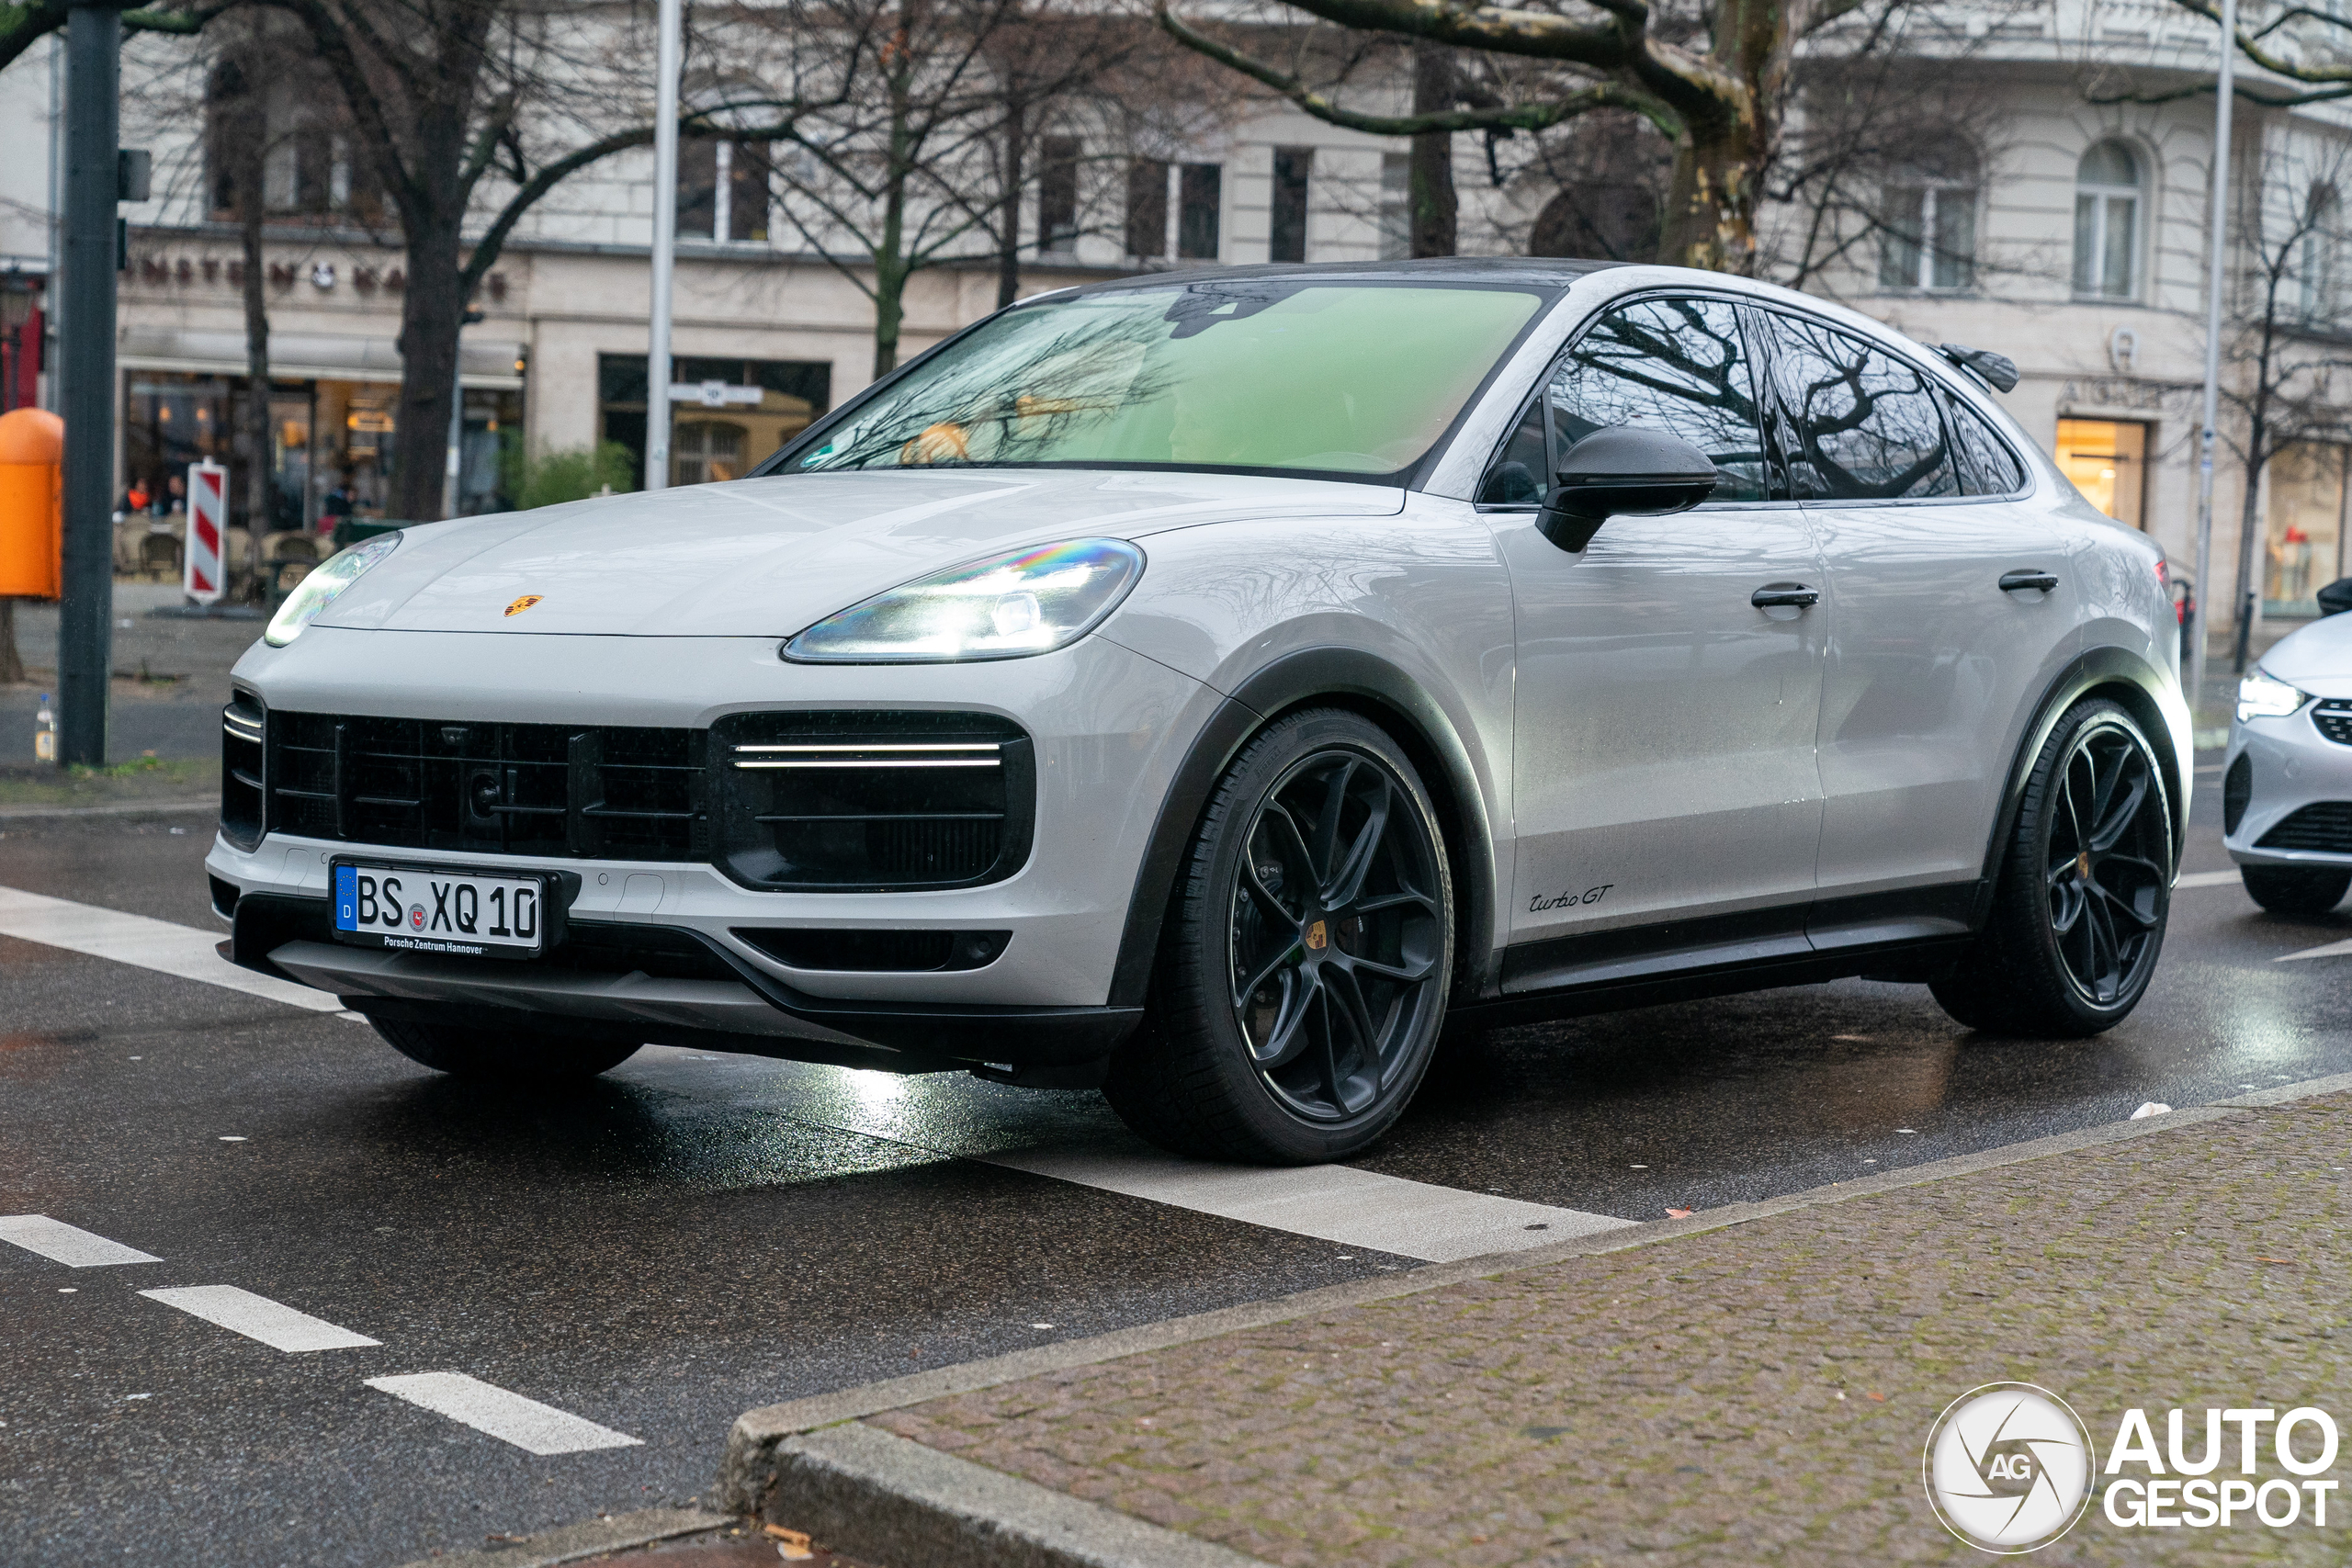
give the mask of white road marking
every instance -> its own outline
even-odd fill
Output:
[[[2175,885],[2176,890],[2242,884],[2242,874],[2235,869],[2226,871],[2184,874],[2177,878]]]
[[[313,1011],[341,1012],[342,1003],[330,994],[234,966],[217,953],[218,936],[171,922],[0,886],[0,934],[207,983]]]
[[[640,1445],[641,1440],[458,1372],[433,1372],[371,1379],[365,1384],[538,1455],[548,1456]]]
[[[74,1268],[110,1266],[162,1261],[157,1258],[41,1214],[0,1216],[0,1239],[52,1261]]]
[[[233,1286],[206,1286],[144,1291],[138,1293],[288,1353],[371,1347],[381,1343],[311,1315],[270,1299]]]
[[[983,1156],[984,1162],[1292,1233],[1435,1262],[1536,1247],[1559,1240],[1631,1225],[1627,1219],[1428,1184],[1344,1166],[1269,1169],[1193,1163],[1164,1156],[1025,1151]]]
[[[2344,940],[2278,956],[2272,962],[2284,962],[2335,956],[2352,953],[2352,940]]]

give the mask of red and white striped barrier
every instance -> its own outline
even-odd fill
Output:
[[[225,540],[227,522],[227,468],[211,461],[198,461],[188,469],[188,521],[185,554],[185,589],[188,599],[208,606],[222,597],[225,577]]]

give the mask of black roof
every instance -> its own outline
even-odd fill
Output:
[[[1528,284],[1546,288],[1563,288],[1589,274],[1625,263],[1549,257],[1500,256],[1497,257],[1455,257],[1349,263],[1284,264],[1170,268],[1080,287],[1075,292],[1092,293],[1223,281],[1303,277],[1374,281],[1459,280],[1504,284]]]

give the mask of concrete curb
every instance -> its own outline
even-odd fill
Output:
[[[1549,1247],[1429,1266],[870,1383],[745,1412],[732,1426],[721,1465],[720,1506],[806,1529],[841,1549],[897,1562],[967,1562],[1007,1568],[1172,1568],[1254,1562],[1231,1551],[1213,1560],[1143,1554],[1208,1544],[851,1422],[890,1410],[1250,1328],[1546,1266],[1568,1258],[1632,1249],[1785,1213],[2244,1116],[2251,1111],[2352,1089],[2352,1072],[2295,1083],[2145,1119],[2104,1124],[1783,1196],[1566,1240]],[[1012,1513],[989,1513],[988,1498],[1001,1498]],[[1058,1500],[1069,1511],[1046,1512],[1043,1500]],[[897,1555],[885,1540],[908,1542]]]
[[[0,823],[27,819],[147,814],[172,814],[200,810],[217,810],[220,802],[217,794],[208,795],[128,802],[112,802],[89,806],[57,806],[0,808]]]
[[[732,1517],[696,1509],[661,1508],[619,1515],[544,1531],[501,1547],[414,1560],[401,1568],[551,1568],[600,1554],[718,1529],[738,1522]]]
[[[976,1464],[876,1428],[849,1423],[780,1442],[775,1450],[776,1493],[789,1498],[789,1523],[828,1545],[845,1543],[859,1556],[899,1565],[955,1563],[959,1568],[1265,1568],[1261,1560]]]

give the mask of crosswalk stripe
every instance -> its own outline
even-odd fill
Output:
[[[158,1258],[41,1214],[0,1215],[0,1239],[52,1261],[73,1268],[102,1267],[162,1261]]]
[[[1213,1165],[1139,1153],[1100,1154],[1032,1150],[983,1156],[986,1163],[1336,1243],[1435,1262],[1536,1247],[1571,1237],[1628,1226],[1634,1223],[1619,1217],[1434,1185],[1340,1165],[1271,1169]]]
[[[368,1379],[366,1385],[539,1455],[548,1456],[640,1445],[642,1440],[459,1372],[443,1371]]]
[[[357,1334],[259,1294],[232,1286],[220,1285],[142,1291],[137,1293],[288,1353],[379,1346],[381,1342]]]
[[[0,886],[0,934],[202,982],[313,1011],[340,1012],[343,1004],[327,993],[237,967],[220,956],[215,935],[175,923]]]

